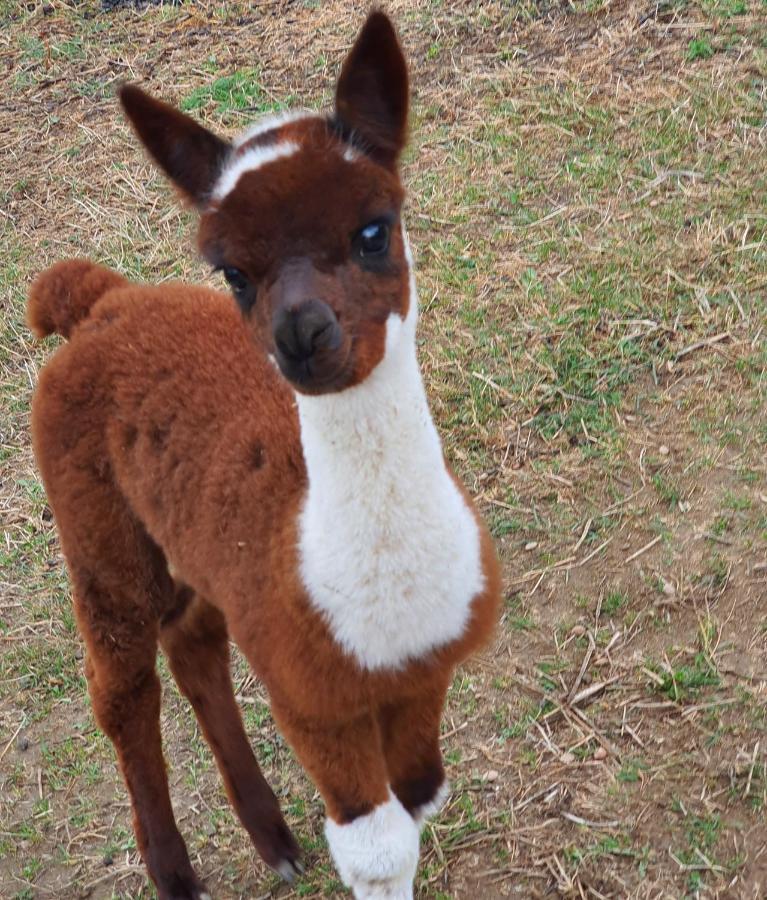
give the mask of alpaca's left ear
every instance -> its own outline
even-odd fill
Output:
[[[215,135],[186,115],[173,107],[152,97],[134,85],[124,85],[118,93],[125,112],[139,138],[149,153],[187,200],[200,208],[204,206],[215,184],[224,162],[230,151],[230,144]]]
[[[360,138],[364,150],[384,165],[394,166],[406,142],[409,92],[407,66],[394,27],[388,17],[382,11],[375,11],[370,14],[345,61],[337,83],[335,103],[337,118],[346,129]]]

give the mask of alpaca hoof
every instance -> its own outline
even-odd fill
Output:
[[[286,881],[290,883],[298,876],[303,875],[304,869],[300,859],[301,851],[289,828],[280,815],[277,819],[267,826],[262,826],[253,837],[256,848],[264,861]]]
[[[165,891],[158,888],[158,897],[162,900],[212,900],[211,894],[201,882],[194,876],[193,880],[188,878],[180,879],[176,879],[176,883],[170,891]]]
[[[278,874],[288,883],[292,883],[296,877],[304,874],[305,868],[299,859],[292,860],[284,859],[275,868]]]

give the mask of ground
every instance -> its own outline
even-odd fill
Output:
[[[418,898],[757,898],[767,896],[767,248],[767,6],[763,0],[546,1],[393,0],[386,5],[398,23],[413,73],[412,139],[404,167],[422,302],[421,353],[433,408],[450,460],[471,489],[496,536],[505,574],[505,611],[494,643],[455,678],[442,735],[454,794],[423,838]],[[108,741],[95,729],[88,704],[66,573],[28,440],[29,404],[37,373],[54,347],[33,343],[22,319],[25,295],[32,275],[55,260],[84,253],[137,279],[217,282],[194,255],[192,219],[145,158],[121,117],[113,93],[122,79],[139,82],[228,134],[265,109],[328,104],[334,75],[364,15],[365,3],[303,2],[132,4],[83,0],[0,1],[0,141],[3,163],[0,173],[0,498],[3,533],[0,555],[0,895],[7,898],[152,897],[132,836],[127,800]],[[292,890],[264,869],[232,815],[206,746],[164,667],[164,729],[174,800],[195,864],[216,897],[342,897],[323,839],[321,802],[272,724],[263,692],[235,654],[236,686],[250,736],[307,854],[308,872]]]

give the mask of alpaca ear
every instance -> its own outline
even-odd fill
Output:
[[[382,164],[393,167],[406,142],[408,106],[408,79],[407,66],[394,28],[388,17],[382,11],[373,11],[368,17],[343,65],[337,84],[335,101],[336,117],[343,127],[360,139],[364,149]]]
[[[219,138],[189,117],[173,107],[152,97],[134,85],[124,85],[119,92],[120,101],[127,116],[136,133],[148,152],[186,199],[199,208],[204,206],[214,186],[223,164],[231,149],[229,143]]]

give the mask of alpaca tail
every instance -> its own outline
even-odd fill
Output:
[[[27,307],[27,323],[36,336],[43,337],[56,333],[68,338],[76,325],[86,318],[95,302],[111,289],[122,286],[128,283],[123,277],[111,270],[84,259],[74,259],[60,262],[38,275],[31,287]]]

